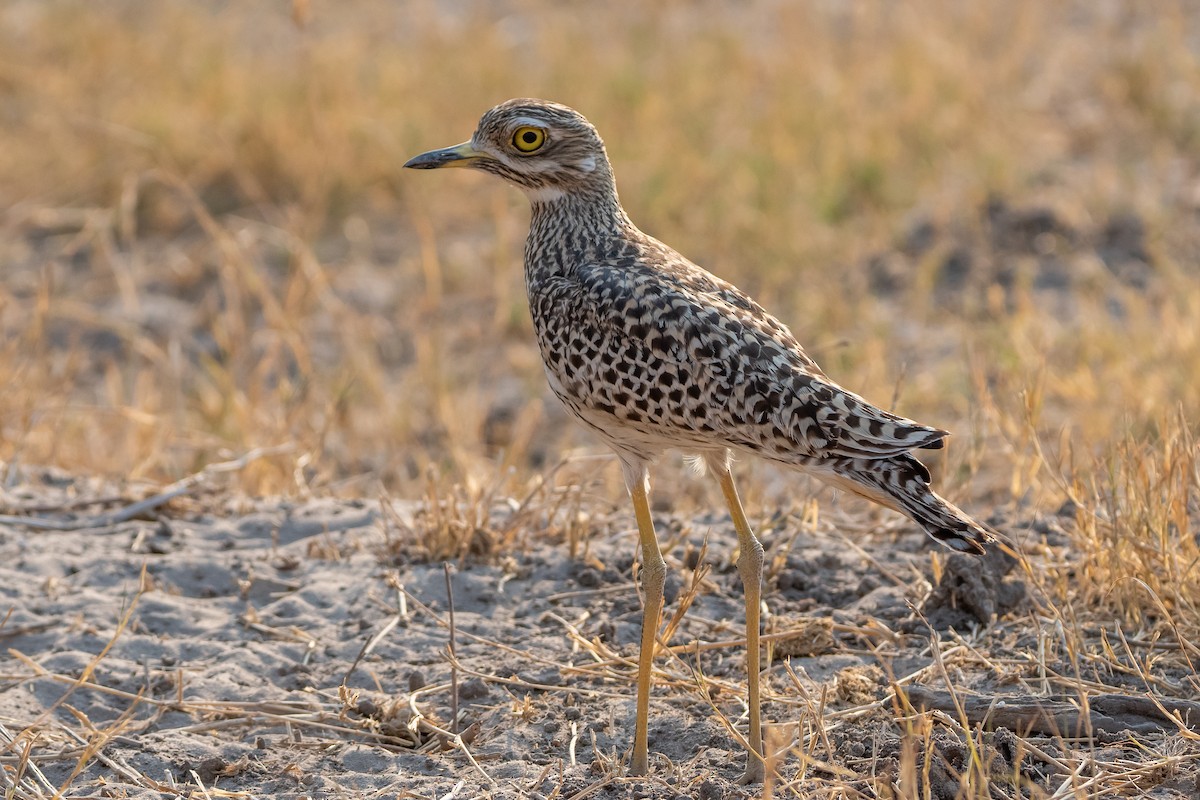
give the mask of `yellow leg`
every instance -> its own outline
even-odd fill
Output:
[[[653,659],[663,603],[663,594],[666,567],[656,538],[648,500],[648,475],[645,467],[626,467],[625,474],[638,525],[642,552],[642,583],[645,595],[639,657],[634,745],[629,775],[644,776],[648,770],[648,708],[651,689]]]
[[[744,586],[746,616],[749,728],[750,751],[747,758],[746,770],[740,782],[744,784],[764,781],[765,768],[761,716],[759,631],[760,623],[761,585],[764,558],[762,545],[753,534],[744,512],[729,467],[716,470],[738,536],[740,553],[736,564]]]

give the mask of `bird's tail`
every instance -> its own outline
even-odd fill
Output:
[[[986,544],[995,540],[984,528],[955,506],[934,492],[930,486],[930,474],[925,466],[909,453],[880,459],[858,458],[821,458],[822,469],[815,471],[816,476],[837,487],[857,494],[904,514],[922,526],[929,535],[943,545],[956,551],[983,555]]]

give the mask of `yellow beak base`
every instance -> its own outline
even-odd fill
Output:
[[[447,167],[466,167],[471,165],[474,160],[489,157],[484,153],[474,149],[469,141],[455,146],[430,151],[416,156],[405,163],[404,168],[423,169],[435,169]]]

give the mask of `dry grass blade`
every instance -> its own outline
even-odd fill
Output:
[[[448,639],[447,650],[451,668],[451,718],[450,731],[457,737],[459,733],[459,691],[456,646],[456,631],[451,567],[449,563],[444,563],[443,567],[447,595]]]

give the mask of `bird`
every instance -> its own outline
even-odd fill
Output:
[[[763,547],[752,531],[732,476],[734,456],[750,455],[790,467],[906,515],[942,545],[960,553],[983,554],[993,535],[931,488],[931,474],[912,451],[943,448],[948,432],[887,412],[832,381],[803,349],[788,327],[731,283],[703,269],[634,225],[621,204],[607,151],[598,131],[581,113],[556,102],[519,97],[486,111],[468,142],[419,154],[403,165],[411,169],[470,168],[493,174],[522,190],[532,205],[523,272],[533,326],[550,388],[569,412],[615,451],[631,501],[639,535],[643,600],[633,747],[628,775],[648,774],[648,719],[654,649],[661,620],[666,566],[657,540],[649,500],[651,467],[666,450],[680,451],[716,476],[738,537],[737,569],[744,587],[748,685],[748,754],[742,783],[762,782],[767,768],[762,735],[759,638]]]

